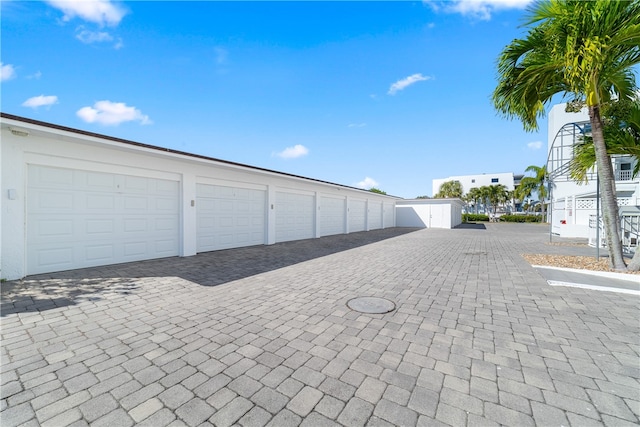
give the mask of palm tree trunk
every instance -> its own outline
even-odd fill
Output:
[[[603,215],[604,225],[606,233],[606,241],[609,254],[609,262],[611,267],[616,270],[626,270],[626,265],[624,261],[620,234],[619,217],[619,213],[616,194],[614,173],[610,157],[607,152],[604,139],[602,121],[600,113],[599,106],[589,106],[589,114],[592,131],[592,135],[596,158],[597,169],[600,182],[600,190],[602,201]]]
[[[632,259],[628,265],[627,268],[631,271],[636,271],[640,270],[640,247],[636,247],[636,250]]]

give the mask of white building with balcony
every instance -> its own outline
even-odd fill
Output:
[[[457,176],[453,176],[446,178],[432,179],[432,193],[434,197],[440,190],[441,185],[447,182],[458,181],[462,184],[463,194],[467,193],[473,188],[479,188],[484,186],[499,185],[504,185],[508,191],[513,191],[519,184],[524,175],[515,175],[511,172],[505,173],[486,173],[470,175]],[[501,207],[502,211],[507,211],[509,212],[520,209],[520,203],[509,202],[506,206]],[[479,213],[486,213],[487,208],[481,204],[476,211]],[[474,206],[467,206],[462,210],[465,212],[475,212]]]
[[[601,215],[598,214],[597,172],[595,167],[587,174],[588,182],[580,184],[574,181],[569,174],[569,164],[573,156],[573,147],[586,134],[591,131],[587,108],[577,113],[565,112],[566,104],[557,104],[550,110],[548,122],[548,154],[547,169],[551,183],[550,200],[550,219],[552,233],[565,237],[580,237],[589,238],[591,244],[595,244],[598,219],[600,217],[600,243],[604,243]],[[638,208],[640,201],[640,180],[632,177],[636,159],[630,156],[611,156],[616,182],[616,193],[623,225],[623,243],[626,248],[635,247],[637,238]]]
[[[434,196],[438,193],[442,184],[451,181],[459,181],[461,184],[463,189],[463,193],[468,193],[471,188],[479,188],[483,186],[497,185],[501,184],[506,186],[507,190],[512,191],[519,182],[521,176],[516,176],[511,172],[506,173],[487,173],[471,175],[453,176],[447,178],[433,179],[432,182],[432,191]]]

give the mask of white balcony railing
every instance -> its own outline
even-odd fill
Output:
[[[597,204],[597,200],[594,198],[580,198],[576,200],[576,210],[589,210],[596,209]],[[635,206],[635,198],[623,198],[617,198],[618,206]]]
[[[615,171],[615,180],[618,181],[631,181],[633,177],[632,172],[631,170],[619,170]]]

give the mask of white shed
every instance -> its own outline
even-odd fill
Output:
[[[401,227],[441,228],[450,229],[462,224],[462,211],[465,204],[459,199],[422,199],[402,200],[396,201],[396,226]]]
[[[304,239],[395,226],[395,202],[397,198],[342,185],[134,142],[60,126],[2,113],[0,157],[2,191],[0,200],[1,240],[0,251],[1,265],[0,278],[17,279],[27,275],[173,256],[188,256],[207,251]]]

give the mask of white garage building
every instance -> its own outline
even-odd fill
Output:
[[[437,198],[435,199],[422,199],[400,200],[396,202],[396,226],[401,227],[436,228],[450,229],[454,228],[462,223],[462,212],[465,204],[460,199],[454,198],[447,199],[443,198]]]
[[[148,145],[36,121],[2,113],[1,118],[1,218],[0,277],[11,280],[34,274],[173,256],[188,256],[207,251],[304,239],[391,227],[395,227],[395,198],[355,188]]]

